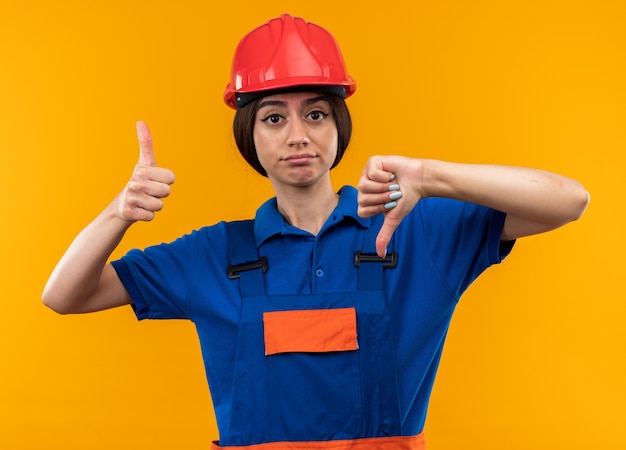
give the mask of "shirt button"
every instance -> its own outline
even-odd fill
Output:
[[[315,273],[318,278],[320,278],[324,275],[324,271],[321,269],[317,269]]]

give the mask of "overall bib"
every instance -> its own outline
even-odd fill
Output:
[[[402,432],[392,330],[386,302],[382,289],[384,260],[370,256],[354,262],[358,265],[358,290],[353,292],[268,296],[265,291],[264,273],[267,267],[267,260],[259,258],[254,237],[253,220],[228,223],[228,239],[230,259],[229,277],[239,279],[242,305],[232,388],[232,409],[228,432],[213,448],[280,449],[351,449],[420,450],[425,448],[423,436],[402,436]],[[365,243],[375,243],[375,236],[371,230],[365,237]]]

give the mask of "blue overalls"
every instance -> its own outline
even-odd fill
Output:
[[[324,449],[424,449],[423,436],[402,436],[392,329],[383,290],[383,269],[391,263],[369,254],[355,253],[355,263],[358,267],[358,290],[354,292],[268,296],[265,291],[264,275],[268,262],[257,253],[252,220],[228,223],[229,276],[239,283],[242,303],[232,388],[233,398],[230,425],[227,433],[214,448],[244,446],[248,449]],[[377,229],[364,233],[363,249],[372,250]]]

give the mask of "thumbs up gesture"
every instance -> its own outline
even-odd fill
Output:
[[[151,221],[157,211],[162,209],[164,204],[163,199],[169,196],[175,177],[174,173],[168,169],[157,167],[154,154],[151,134],[146,124],[139,121],[136,126],[140,150],[139,160],[129,181],[118,197],[118,214],[122,220],[131,223],[138,221]]]

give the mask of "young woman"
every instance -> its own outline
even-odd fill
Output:
[[[62,314],[91,312],[131,304],[138,318],[188,318],[197,326],[220,434],[214,448],[283,449],[423,449],[426,409],[450,319],[461,294],[488,266],[501,262],[518,238],[554,229],[580,217],[588,202],[588,194],[578,182],[552,173],[527,168],[461,164],[396,156],[372,156],[363,171],[357,189],[346,185],[337,192],[331,185],[330,170],[339,163],[351,137],[351,119],[344,100],[356,91],[334,38],[324,28],[285,14],[252,31],[241,42],[235,54],[231,81],[223,98],[235,110],[234,133],[242,156],[262,175],[269,178],[276,195],[258,209],[255,220],[207,225],[168,244],[132,251],[118,261],[106,263],[128,228],[136,221],[150,221],[161,208],[175,178],[173,172],[155,165],[150,133],[144,123],[137,124],[141,155],[129,183],[105,210],[77,236],[53,272],[42,296],[45,304]]]

